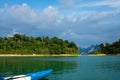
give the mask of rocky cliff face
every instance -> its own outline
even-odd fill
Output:
[[[81,47],[80,52],[82,55],[86,55],[89,54],[98,50],[99,46],[97,45],[91,45],[91,46],[86,48],[82,48]]]

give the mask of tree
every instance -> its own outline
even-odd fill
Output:
[[[57,37],[48,38],[50,37],[46,36],[48,37],[39,37],[27,36],[19,34],[16,34],[12,37],[8,37],[0,38],[0,53],[3,54],[1,53],[12,54],[23,54],[21,55],[26,54],[68,54],[66,53],[71,54],[77,52],[78,52],[78,50],[76,44],[74,42],[70,42],[67,40],[63,40]],[[78,54],[80,53],[75,53]]]
[[[106,43],[104,47],[104,44],[100,44],[99,47],[100,47],[99,50],[100,51],[103,53],[111,55],[112,54],[120,54],[120,38],[119,40],[112,43],[113,44]]]

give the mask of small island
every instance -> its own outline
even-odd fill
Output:
[[[5,57],[5,55],[10,56],[8,55],[12,56],[17,55],[15,56],[24,55],[22,56],[27,55],[33,55],[33,56],[37,55],[41,56],[50,55],[58,56],[56,55],[60,56],[64,56],[79,55],[79,51],[77,46],[76,45],[73,41],[71,42],[70,42],[67,40],[63,40],[57,37],[51,37],[53,38],[45,37],[38,37],[28,36],[19,34],[15,34],[11,37],[3,37],[5,38],[0,37],[0,55],[4,55]]]
[[[106,44],[101,43],[96,51],[92,52],[91,51],[91,55],[120,55],[120,38],[119,40],[112,43],[104,43]]]

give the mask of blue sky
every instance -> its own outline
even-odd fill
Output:
[[[87,47],[93,44],[97,44],[109,42],[113,42],[119,39],[120,39],[120,0],[0,0],[0,36],[2,37],[7,36],[11,36],[15,33],[26,34],[24,35],[33,36],[47,36],[51,37],[55,36],[72,41],[73,41],[78,45],[82,47]]]

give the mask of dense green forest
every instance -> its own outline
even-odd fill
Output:
[[[104,44],[103,43],[99,45],[99,50],[97,50],[101,53],[103,53],[109,55],[113,55],[120,54],[120,38],[118,41],[111,43],[113,44],[108,43]]]
[[[31,35],[31,37],[19,34],[14,34],[14,36],[12,37],[0,37],[0,54],[23,54],[21,55],[26,54],[79,54],[78,48],[77,47],[75,43],[73,42],[69,42],[68,40],[64,40],[60,39],[57,37],[50,38],[48,37],[32,37]]]

